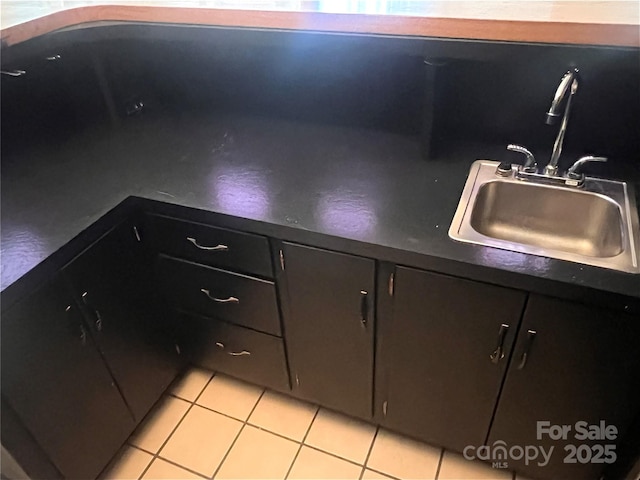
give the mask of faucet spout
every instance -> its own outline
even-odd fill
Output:
[[[567,72],[563,77],[556,91],[551,105],[549,110],[546,114],[546,123],[550,125],[555,124],[560,115],[559,111],[563,100],[567,95],[567,91],[569,93],[559,131],[555,141],[550,161],[543,171],[548,175],[557,175],[558,169],[557,165],[562,151],[563,143],[568,123],[572,98],[576,94],[578,87],[578,70],[574,69]]]

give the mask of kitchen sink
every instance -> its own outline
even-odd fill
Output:
[[[638,216],[632,187],[623,182],[587,177],[582,188],[560,185],[551,185],[518,179],[513,176],[506,178],[495,175],[499,162],[478,160],[472,166],[448,235],[454,240],[607,268],[632,273],[640,273],[638,264],[640,235],[638,225]]]

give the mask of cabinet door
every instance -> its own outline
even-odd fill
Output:
[[[2,353],[2,395],[65,478],[95,478],[134,428],[134,422],[99,353],[95,347],[72,297],[60,280],[54,280],[2,315],[1,349]]]
[[[529,300],[490,434],[489,446],[499,441],[506,442],[508,448],[515,446],[529,446],[554,448],[548,466],[536,465],[542,456],[526,465],[524,460],[508,459],[509,467],[540,478],[596,479],[607,463],[601,463],[605,456],[596,445],[618,445],[634,416],[640,414],[640,322],[632,316],[536,295],[532,295]],[[615,440],[576,440],[576,422],[585,422],[589,425],[598,425],[602,422],[616,427],[619,437]],[[552,425],[568,425],[567,439],[554,441],[547,435],[537,438],[537,421],[545,421]],[[583,446],[577,463],[564,463],[569,452],[565,451],[565,445]],[[589,461],[596,454],[601,460]]]
[[[384,423],[392,428],[427,441],[459,451],[469,444],[480,445],[485,440],[522,311],[526,295],[522,292],[442,275],[400,267],[395,271],[393,300],[393,316],[389,325],[384,324],[380,363],[386,371],[386,385],[380,385]]]
[[[288,298],[288,308],[285,317],[285,334],[291,369],[294,392],[307,399],[349,414],[365,418],[371,418],[372,410],[374,303],[374,286],[375,262],[369,259],[285,243],[283,249]]]
[[[153,290],[152,283],[146,275],[151,272],[151,267],[145,268],[146,258],[137,243],[132,223],[126,222],[105,236],[68,266],[65,271],[78,295],[92,333],[136,420],[140,421],[177,374],[181,360],[171,330],[171,317],[167,309],[162,308],[163,302]]]

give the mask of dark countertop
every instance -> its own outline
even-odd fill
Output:
[[[390,261],[523,289],[561,295],[564,289],[568,298],[588,298],[595,291],[617,294],[620,308],[635,311],[640,303],[640,276],[512,252],[454,242],[447,233],[471,164],[477,158],[500,158],[505,146],[459,145],[431,161],[421,158],[419,138],[363,129],[305,124],[267,118],[232,116],[162,116],[131,119],[116,130],[92,130],[46,150],[38,146],[18,157],[2,158],[1,279],[3,290],[47,258],[130,195],[244,218],[280,228],[279,238],[301,242],[306,232],[319,238],[350,239],[348,250]]]

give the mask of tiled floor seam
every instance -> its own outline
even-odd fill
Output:
[[[441,448],[440,456],[434,479],[437,480],[439,476],[442,464],[444,457],[445,449],[443,448]]]
[[[210,407],[195,403],[185,399],[185,401],[193,405],[233,420],[242,422],[243,424],[245,423],[249,426],[256,428],[263,431],[274,435],[286,440],[294,442],[300,444],[302,442],[283,435],[256,424],[250,422],[249,419],[243,421],[233,416]],[[175,397],[183,401],[184,399],[180,397]]]
[[[316,410],[312,419],[302,440],[299,444],[298,449],[284,478],[286,480],[288,479],[290,474],[302,448],[304,445],[304,441],[305,441],[320,410],[320,408],[316,406]]]
[[[141,474],[139,478],[142,478],[150,467],[153,462],[158,458],[160,453],[175,431],[180,425],[189,412],[193,407],[191,403],[185,412],[167,437],[158,449],[157,452],[153,453],[153,458],[151,462],[147,466]],[[164,460],[167,459],[160,457]]]
[[[217,474],[226,460],[229,454],[235,445],[238,439],[247,425],[248,418],[252,415],[257,406],[267,390],[263,388],[262,392],[258,398],[256,402],[243,423],[242,426],[222,459],[211,477],[208,478],[214,479]]]
[[[155,460],[158,458],[173,464],[192,473],[196,474],[201,477],[206,478],[201,474],[174,462],[166,458],[160,456],[160,453],[165,446],[191,410],[196,404],[195,403],[215,375],[214,372],[207,383],[196,397],[195,401],[190,401],[180,397],[174,396],[177,398],[190,404],[186,411],[172,430],[160,447],[156,453],[147,452],[153,454],[153,459],[142,472],[139,478],[141,479],[146,473]]]
[[[215,478],[247,425],[288,441],[298,443],[298,448],[284,478],[288,478],[299,455],[303,446],[357,466],[361,467],[359,480],[363,478],[367,470],[386,476],[395,480],[402,480],[385,472],[367,466],[371,454],[380,429],[377,425],[366,456],[362,464],[314,446],[305,443],[315,421],[322,407],[315,405],[316,410],[302,440],[298,441],[250,422],[251,417],[264,395],[269,389],[264,389],[244,421],[216,410],[197,403],[205,390],[216,375],[215,371],[194,400],[188,400],[172,393],[165,394],[190,404],[188,408],[155,454],[139,446],[126,442],[128,446],[149,454],[152,458],[141,474],[139,478],[144,476],[156,459],[160,459],[202,478],[208,478],[201,473],[179,464],[167,458],[163,457],[160,453],[194,406],[200,407],[233,420],[242,422],[242,426],[210,479]],[[445,454],[445,449],[441,447],[436,473],[434,479],[438,480]],[[512,472],[512,480],[516,480],[516,472]]]
[[[353,460],[347,459],[349,458],[342,457],[334,453],[329,452],[317,447],[307,444],[302,444],[305,446],[309,448],[328,455],[343,461],[345,461],[354,465],[358,466],[363,467],[364,465]]]
[[[378,427],[377,427],[364,464],[352,460],[314,446],[304,443],[314,421],[321,408],[322,407],[316,406],[317,409],[304,437],[302,441],[298,441],[249,422],[251,415],[259,403],[262,396],[266,393],[267,389],[264,389],[258,400],[252,409],[247,418],[243,423],[241,429],[233,443],[232,448],[237,439],[247,425],[251,427],[257,428],[268,433],[289,441],[299,444],[299,448],[293,461],[295,461],[302,446],[306,446],[317,451],[358,466],[366,468],[366,462],[370,453],[378,431]],[[203,408],[214,413],[219,414],[235,421],[241,421],[237,418],[211,408],[196,403],[197,399],[193,402],[188,402],[198,407]],[[220,467],[228,455],[231,449],[230,448],[216,471],[214,477]],[[377,472],[381,474],[385,472]],[[364,473],[364,469],[361,475]]]
[[[404,480],[399,477],[396,477],[388,473],[378,470],[377,469],[365,466],[365,471],[368,470],[379,474],[389,478],[393,480]]]
[[[179,464],[174,461],[167,458],[160,456],[156,457],[179,468],[187,471],[196,475],[204,480],[208,478],[204,475],[203,474],[184,466]]]
[[[248,421],[247,420],[247,425],[258,429],[265,432],[281,438],[295,443],[298,444],[302,444],[302,442],[298,440],[293,439],[284,435],[273,431],[261,426],[252,423]]]
[[[367,454],[365,458],[359,479],[359,480],[363,480],[362,479],[366,470],[366,466],[368,462],[370,456],[380,428],[381,427],[377,426],[375,431],[370,445]]]

